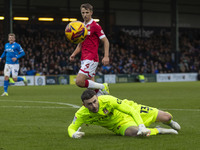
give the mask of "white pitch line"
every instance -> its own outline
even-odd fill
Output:
[[[30,101],[14,100],[0,100],[1,103],[1,101],[12,102],[17,102],[32,103],[51,104],[56,104],[61,105],[70,106],[74,108],[80,108],[80,106],[73,104],[60,102],[56,102],[40,101]],[[41,107],[42,109],[42,107],[46,108],[44,107],[49,108],[70,108],[68,107],[53,107],[49,106],[51,107],[45,106],[0,106],[1,107],[9,107],[22,108],[26,108],[30,107],[28,108],[35,107]],[[168,110],[183,111],[200,111],[200,109],[183,109],[167,108],[163,108],[159,110]]]
[[[74,107],[55,107],[51,106],[53,107],[49,106],[0,106],[0,108],[35,108],[48,109],[61,109],[72,108]]]
[[[171,108],[173,109],[168,108],[164,108],[159,110],[169,110],[182,111],[200,111],[200,109],[175,109]]]
[[[70,106],[74,108],[80,108],[80,106],[72,104],[59,102],[55,102],[41,101],[28,101],[14,100],[0,100],[1,103],[1,101],[12,102],[18,102],[31,103],[41,103],[45,104],[43,103],[50,104],[54,104],[63,105]]]

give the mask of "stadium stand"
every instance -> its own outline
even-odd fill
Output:
[[[171,73],[175,72],[175,63],[172,56],[170,33],[162,29],[161,32],[156,32],[149,37],[142,37],[130,35],[124,32],[119,32],[118,35],[109,35],[108,37],[110,41],[110,58],[111,62],[109,66],[104,66],[100,63],[97,71],[97,75],[108,74],[130,74],[149,73],[153,74],[160,73]],[[69,57],[76,46],[67,41],[64,34],[64,31],[60,29],[53,30],[49,27],[38,26],[36,27],[28,28],[24,25],[14,25],[14,30],[17,36],[17,40],[26,52],[26,56],[20,62],[21,69],[20,70],[20,75],[47,75],[70,74],[75,74],[78,72],[80,64],[80,57],[79,55],[73,64],[69,61]],[[180,49],[179,58],[180,58],[179,65],[179,72],[183,73],[188,72],[199,72],[200,68],[200,30],[190,29],[181,29],[179,36],[179,45]],[[5,40],[1,38],[0,45],[0,50],[4,49]],[[100,61],[103,54],[102,49],[100,46],[99,53]],[[3,65],[0,66],[0,74],[3,75]],[[3,33],[1,33],[1,37],[3,37]]]

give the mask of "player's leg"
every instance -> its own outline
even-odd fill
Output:
[[[88,82],[87,80],[89,80],[89,77],[86,75],[82,73],[78,73],[76,79],[76,85],[80,87],[85,88],[83,87],[87,88],[89,83]]]
[[[138,131],[138,127],[136,126],[132,126],[128,127],[125,131],[125,134],[123,135],[128,136],[137,136]]]
[[[103,84],[95,82],[94,81],[95,72],[98,65],[98,62],[96,62],[88,60],[85,60],[81,62],[81,69],[80,69],[76,79],[76,84],[77,86],[82,87],[94,89],[101,89],[104,94],[109,94],[109,91],[108,84],[106,83]]]
[[[12,77],[15,82],[18,82],[23,81],[25,85],[27,85],[27,81],[25,76],[23,77],[18,77],[19,65],[20,64],[15,64],[14,66],[13,64],[12,73]]]
[[[119,116],[119,123],[118,121],[117,126],[113,126],[115,127],[112,129],[116,134],[119,134],[125,136],[140,136],[142,134],[145,136],[149,136],[151,132],[151,130],[147,129],[146,128],[145,132],[143,131],[142,133],[138,125],[134,119],[130,116],[125,115],[127,114],[123,114]]]
[[[25,76],[21,77],[25,80],[23,80],[25,86],[29,85],[28,84],[27,80]]]
[[[159,132],[157,134],[178,134],[178,132],[177,131],[173,129],[169,129],[160,127],[155,127],[157,128],[153,128],[155,129]],[[156,133],[154,134],[152,133],[151,135],[156,135]],[[150,130],[151,130],[151,129],[150,128]]]
[[[0,96],[8,96],[8,92],[9,80],[11,70],[11,66],[7,64],[5,64],[4,71],[4,93]]]
[[[150,133],[146,135],[149,136],[160,134],[178,134],[178,133],[177,131],[173,129],[170,129],[158,127],[156,128],[148,128],[150,131]],[[137,135],[138,131],[138,127],[136,127],[132,126],[132,127],[127,128],[125,132],[125,136],[139,136]]]
[[[102,92],[105,94],[109,94],[109,90],[108,85],[107,83],[103,83],[103,84],[92,81],[89,77],[82,73],[78,73],[77,77],[76,78],[76,85],[80,87],[95,89],[99,89],[103,91]],[[98,93],[99,91],[97,90],[96,92]]]
[[[143,105],[137,105],[139,106],[135,106],[138,110],[139,111],[142,118],[144,122],[145,126],[149,126],[150,125],[154,122],[161,122],[168,125],[174,129],[176,130],[180,130],[181,127],[180,126],[178,123],[172,120],[173,117],[172,116],[170,113],[159,110],[156,108],[151,107]]]
[[[145,135],[148,136],[150,136],[160,134],[178,134],[178,133],[177,131],[173,129],[169,129],[158,127],[154,128],[147,128],[150,130],[149,134]],[[132,136],[134,137],[139,135],[137,135],[138,131],[138,127],[136,126],[132,126],[128,127],[125,131],[124,135],[127,136]]]
[[[134,109],[136,109],[140,115],[143,121],[145,126],[147,127],[151,125],[152,123],[156,122],[157,116],[158,116],[158,112],[159,110],[157,108],[151,107],[144,105],[142,105],[134,103],[133,105]]]
[[[25,76],[21,77],[17,76],[18,77],[14,76],[12,77],[14,81],[14,82],[18,82],[23,81],[25,83],[27,83],[27,81]]]
[[[24,81],[25,80],[21,77],[16,76],[18,77],[14,76],[12,76],[12,77],[15,83],[16,82]]]
[[[8,96],[8,92],[9,80],[9,76],[5,76],[4,79],[4,93],[0,96]]]
[[[160,122],[165,123],[169,122],[172,118],[172,117],[169,113],[159,110],[158,113],[156,120],[156,122]]]
[[[157,122],[161,122],[168,125],[172,128],[176,130],[180,130],[181,129],[180,125],[176,122],[172,120],[173,117],[170,113],[159,110],[158,113],[157,119],[156,120]]]
[[[99,96],[104,95],[104,94],[101,89],[95,89],[96,95]],[[90,80],[95,82],[95,78],[94,75],[91,79],[90,77]]]
[[[122,126],[121,131],[122,135],[127,136],[141,136],[139,135],[138,134],[139,128],[135,122],[133,121],[132,121],[128,123],[127,124]],[[154,128],[148,128],[149,130],[148,134],[146,134],[146,136],[155,135],[159,134],[159,133],[158,129]]]
[[[114,127],[113,131],[117,134],[124,136],[137,136],[138,131],[138,127],[136,122],[135,122],[131,116],[128,116],[124,114],[118,119],[120,119],[120,123],[119,124],[118,122],[116,127]]]
[[[14,85],[15,83],[15,82],[11,76],[9,79],[9,85]]]
[[[117,126],[112,129],[115,133],[124,136],[131,136],[136,137],[134,136],[139,136],[138,134],[139,128],[137,124],[134,119],[130,116],[126,116],[128,115],[124,116],[121,116],[120,121],[122,123],[117,123]],[[158,113],[158,109],[154,109],[151,107],[145,106],[149,108],[147,108],[144,110],[144,105],[139,105],[135,103],[134,105],[132,102],[132,107],[133,105],[134,109],[138,110],[137,107],[142,107],[142,109],[143,111],[147,110],[151,110],[147,113],[142,115],[144,117],[141,119],[145,119],[144,122],[145,125],[148,125],[155,121]],[[147,136],[155,135],[160,134],[178,134],[178,132],[172,129],[161,128],[159,127],[157,128],[146,128],[150,130],[146,135]],[[145,118],[144,116],[149,116]],[[148,114],[150,115],[145,115]]]
[[[140,105],[136,103],[132,103],[132,107],[140,113],[142,119],[146,127],[150,125],[157,120],[159,114],[159,110],[155,108],[143,105]],[[123,133],[123,129],[124,131],[124,135],[127,136],[137,136],[138,128],[136,124],[135,125],[133,120],[129,125],[128,123],[126,127],[126,125],[121,128],[122,129],[121,133]],[[158,127],[154,128],[148,128],[151,132],[146,136],[150,135],[165,134],[178,134],[178,132],[177,131],[173,129],[169,129]],[[164,116],[166,117],[160,118],[164,121],[169,120],[168,116]],[[123,128],[126,128],[125,131]]]

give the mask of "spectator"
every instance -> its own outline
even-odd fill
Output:
[[[155,32],[148,37],[141,37],[130,35],[124,32],[120,32],[118,36],[114,35],[110,36],[111,40],[110,47],[110,66],[105,66],[99,65],[97,70],[97,74],[123,74],[127,73],[127,74],[152,73],[171,73],[175,72],[175,62],[172,58],[171,41],[171,37],[170,32],[166,32],[166,29],[162,29],[160,33],[159,32]],[[33,68],[41,75],[70,74],[77,74],[78,70],[80,67],[79,59],[80,61],[80,55],[77,56],[77,58],[73,64],[69,62],[69,57],[75,48],[75,46],[67,41],[63,33],[63,30],[49,30],[48,27],[44,29],[41,26],[37,28],[28,29],[28,27],[19,25],[19,29],[17,34],[19,38],[17,38],[18,40],[26,51],[26,56],[20,60],[21,66],[20,75],[26,74],[26,70],[29,71]],[[200,69],[200,30],[187,30],[181,29],[179,33],[179,48],[180,52],[178,66],[178,72],[184,73],[187,72],[198,72]],[[0,33],[1,38],[0,41],[0,49],[3,50],[4,46],[5,40],[2,33]],[[99,49],[99,56],[101,60],[103,57],[103,48],[102,45]],[[0,65],[0,74],[3,75],[3,66],[5,65]],[[1,64],[5,64],[4,60]]]

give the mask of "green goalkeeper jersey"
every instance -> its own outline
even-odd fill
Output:
[[[138,104],[132,101],[126,100],[121,100],[117,98],[110,95],[103,95],[98,97],[99,105],[99,109],[97,113],[94,113],[90,111],[84,106],[81,107],[75,114],[73,122],[72,122],[68,128],[68,133],[71,138],[74,133],[75,133],[82,124],[89,124],[98,125],[106,128],[115,132],[116,134],[116,130],[119,126],[123,125],[123,122],[126,122],[127,118],[129,121],[130,119],[134,121],[137,125],[142,124],[143,124],[143,121],[139,113],[139,112],[135,110],[138,108]]]

